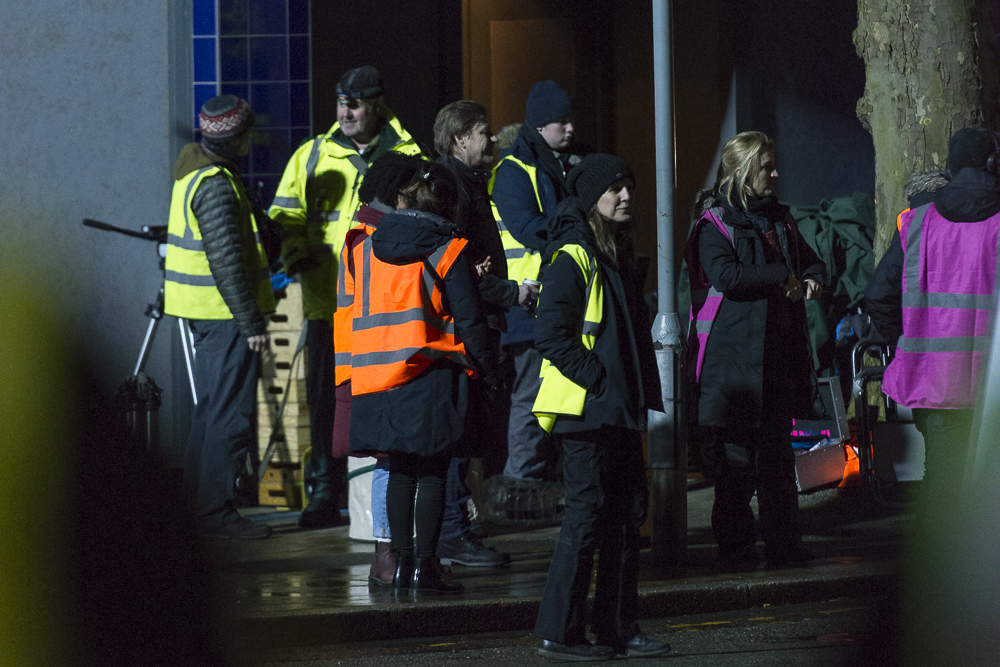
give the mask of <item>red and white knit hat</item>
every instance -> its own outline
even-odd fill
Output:
[[[213,143],[225,142],[241,135],[250,129],[254,123],[254,114],[248,103],[241,98],[230,94],[213,97],[203,105],[199,114],[199,127],[204,138]]]

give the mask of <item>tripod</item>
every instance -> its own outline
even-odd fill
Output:
[[[158,411],[161,405],[161,390],[144,370],[163,313],[164,301],[164,289],[162,284],[153,303],[147,304],[145,315],[150,319],[136,364],[131,375],[126,378],[119,388],[116,398],[117,405],[124,412],[127,429],[136,444],[148,450],[157,449],[159,444],[158,421]],[[167,237],[167,226],[145,226],[138,232],[114,226],[107,223],[85,218],[82,223],[86,226],[153,241],[158,244],[159,268],[163,274]],[[178,318],[178,323],[188,379],[193,402],[196,406],[198,401],[194,378],[194,352],[193,341],[186,319]]]

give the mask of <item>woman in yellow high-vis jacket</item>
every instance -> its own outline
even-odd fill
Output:
[[[567,183],[571,196],[562,202],[548,232],[549,243],[543,255],[542,283],[535,323],[535,344],[544,359],[541,386],[533,409],[543,427],[562,436],[566,508],[559,540],[551,563],[534,633],[542,639],[539,654],[556,659],[597,660],[619,654],[635,657],[662,655],[671,647],[640,633],[637,621],[637,568],[640,526],[645,519],[647,488],[640,433],[645,429],[647,409],[663,410],[660,387],[652,346],[649,315],[642,296],[643,278],[635,262],[630,230],[633,181],[628,164],[613,155],[593,154],[583,159],[568,175]],[[586,604],[596,548],[600,550],[592,627],[598,645],[589,644],[586,637]]]

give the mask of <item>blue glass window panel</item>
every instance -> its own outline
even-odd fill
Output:
[[[307,126],[302,128],[292,128],[290,132],[290,146],[293,151],[303,144],[304,141],[310,140],[312,136]]]
[[[216,81],[216,59],[215,38],[198,38],[193,40],[194,72],[194,81],[208,82],[212,82]]]
[[[219,0],[219,27],[220,35],[247,35],[248,21],[247,0]]]
[[[194,84],[194,127],[198,127],[198,115],[203,104],[216,95],[216,84]]]
[[[309,29],[308,23],[309,15],[309,4],[308,0],[289,0],[288,7],[289,14],[288,25],[289,34],[309,34]]]
[[[221,94],[232,94],[249,101],[249,85],[244,83],[224,83],[220,86]]]
[[[215,35],[216,31],[215,18],[215,0],[193,0],[193,35]]]
[[[286,37],[249,37],[250,67],[251,81],[288,81],[288,54]]]
[[[249,34],[286,34],[286,0],[249,0]]]
[[[248,56],[248,43],[247,38],[223,37],[220,41],[221,81],[247,81],[249,77]]]
[[[304,36],[298,36],[296,37],[289,37],[289,78],[292,80],[309,80],[309,38]]]
[[[289,127],[289,83],[256,83],[251,85],[251,97],[249,101],[256,115],[256,126],[261,128],[270,127]]]
[[[310,100],[308,83],[292,83],[290,86],[290,124],[293,126],[309,126]]]
[[[289,132],[287,128],[258,131],[254,131],[251,149],[251,169],[254,174],[281,174],[285,168],[288,159],[291,153],[289,146]]]

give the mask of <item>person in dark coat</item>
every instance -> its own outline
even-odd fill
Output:
[[[458,227],[440,214],[453,215],[457,202],[455,179],[445,167],[430,165],[416,174],[410,185],[399,193],[398,211],[383,216],[371,238],[371,254],[382,263],[403,267],[424,263],[423,275],[432,278],[436,295],[440,289],[440,302],[431,295],[423,299],[424,322],[427,327],[442,327],[464,345],[464,354],[415,353],[407,363],[426,366],[419,374],[398,386],[366,393],[359,388],[360,351],[355,343],[352,353],[352,381],[353,399],[350,430],[351,453],[389,452],[390,468],[386,505],[397,566],[393,591],[459,593],[463,588],[441,566],[436,553],[445,499],[445,480],[452,456],[462,454],[455,446],[462,441],[471,391],[496,392],[499,351],[492,340],[485,312],[476,285],[475,270],[464,249],[452,256],[446,272],[433,272],[430,257],[462,237]],[[405,300],[412,290],[410,281],[388,281],[382,286],[371,283],[372,299],[388,302]],[[453,319],[453,329],[427,312],[438,302]],[[395,352],[393,334],[373,331],[372,338],[390,347],[385,352]],[[480,380],[470,379],[468,362],[479,371]],[[414,517],[416,521],[416,546],[413,539]],[[409,315],[409,311],[387,315]],[[398,336],[407,336],[405,327]],[[457,363],[459,357],[471,360]]]
[[[542,640],[538,653],[547,658],[578,661],[611,659],[616,653],[645,658],[666,653],[670,646],[640,633],[637,621],[639,530],[647,512],[648,494],[641,441],[648,409],[663,410],[659,379],[649,330],[650,317],[642,295],[643,278],[638,270],[630,238],[632,175],[626,162],[612,155],[594,154],[583,159],[570,173],[566,183],[571,195],[561,203],[545,234],[547,241],[542,260],[541,289],[535,324],[535,346],[543,358],[542,381],[533,409],[544,429],[561,434],[566,508],[534,631]],[[592,625],[598,644],[593,646],[586,638],[586,610],[595,550],[600,549]]]
[[[544,234],[555,215],[558,203],[567,196],[566,175],[580,159],[574,144],[573,107],[569,94],[554,81],[546,80],[532,86],[525,107],[525,119],[510,150],[503,153],[495,170],[491,196],[504,229],[504,247],[507,252],[508,276],[522,284],[524,280],[537,281],[540,255],[547,243],[538,233]],[[502,347],[511,360],[514,378],[511,388],[511,406],[508,434],[508,456],[502,480],[510,503],[496,509],[501,513],[516,514],[519,508],[530,506],[545,488],[554,482],[558,446],[539,426],[531,411],[537,390],[541,358],[534,346],[534,323],[530,313],[515,307],[507,313],[507,329],[502,338]]]
[[[518,305],[529,311],[534,307],[536,292],[527,286],[508,279],[504,250],[488,193],[489,172],[487,168],[492,161],[495,138],[490,129],[488,111],[480,104],[470,100],[461,100],[447,105],[439,111],[434,126],[435,148],[441,155],[436,162],[447,167],[455,177],[458,188],[458,207],[454,222],[470,241],[469,257],[480,273],[478,288],[498,347],[500,333],[506,329],[506,311]],[[510,562],[509,555],[486,546],[473,534],[466,506],[472,494],[465,481],[471,460],[466,457],[455,457],[449,467],[446,506],[438,552],[452,562],[470,566],[499,566]],[[484,479],[502,472],[506,456],[508,407],[497,401],[487,409],[483,406],[471,406],[469,418],[469,431],[475,434],[472,439],[478,446],[470,449],[470,454],[482,458]]]
[[[725,146],[715,187],[699,195],[696,220],[685,252],[693,286],[705,285],[709,295],[688,339],[703,349],[703,356],[689,357],[689,367],[699,369],[698,424],[714,429],[716,478],[712,525],[719,548],[720,563],[726,570],[752,567],[756,561],[754,519],[750,503],[756,491],[768,566],[774,568],[807,562],[813,555],[801,544],[791,434],[793,416],[810,416],[815,395],[803,298],[819,299],[826,268],[801,237],[787,207],[777,202],[773,142],[761,132],[744,132],[731,139]]]

